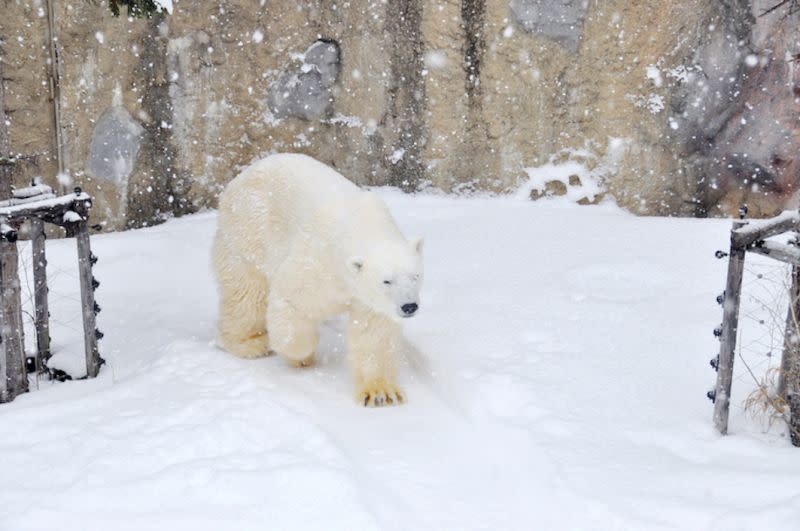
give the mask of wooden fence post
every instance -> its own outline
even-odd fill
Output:
[[[36,366],[37,373],[41,373],[43,369],[42,365],[50,356],[49,315],[47,277],[46,269],[47,263],[45,246],[46,242],[44,223],[41,219],[34,217],[31,221],[32,235],[31,233],[34,288],[35,324],[37,345]]]
[[[720,339],[721,343],[718,364],[717,382],[714,397],[714,423],[721,434],[727,434],[734,359],[737,333],[742,281],[743,277],[746,248],[734,242],[733,231],[743,226],[743,222],[736,221],[733,225],[726,284],[723,300],[723,321]]]
[[[796,447],[800,447],[800,360],[797,354],[796,348],[792,357],[787,376],[786,398],[789,406],[790,414],[789,422],[790,438],[792,445]]]
[[[788,374],[790,359],[794,355],[793,350],[797,350],[800,346],[800,331],[798,327],[800,316],[800,267],[792,265],[790,277],[789,300],[785,323],[783,348],[781,361],[781,365],[776,393],[779,398],[786,400],[786,390],[787,380],[786,375]]]
[[[11,381],[12,379],[12,375],[8,361],[9,357],[6,353],[6,348],[5,344],[0,344],[0,372],[0,403],[10,402],[14,398],[12,390],[13,386]],[[0,328],[5,326],[5,321],[3,318],[2,311],[0,309]],[[2,283],[0,280],[0,305],[2,305]],[[2,332],[0,329],[0,341],[2,341]],[[0,265],[0,275],[2,272],[2,268]]]
[[[0,404],[10,401],[12,399],[9,392],[9,388],[10,380],[6,355],[5,355],[4,348],[0,350]],[[2,326],[2,322],[0,319],[0,327]]]
[[[21,317],[21,297],[20,282],[18,274],[18,257],[16,243],[0,238],[0,323],[2,323],[2,334],[7,375],[7,400],[12,400],[18,395],[28,390],[27,376],[25,363],[23,323]]]
[[[14,162],[11,157],[9,137],[5,110],[3,62],[0,59],[0,196],[11,197],[12,170]],[[16,378],[14,358],[14,353],[8,353],[8,345],[2,343],[0,367],[0,403],[13,400],[15,394]],[[0,277],[0,327],[13,326],[13,321],[8,320],[5,310],[3,285]],[[4,265],[8,262],[10,257],[6,256],[6,260],[0,262],[0,276],[6,273]],[[1,253],[6,249],[0,249]]]
[[[91,252],[88,223],[83,215],[83,220],[74,224],[75,235],[77,243],[83,319],[83,324],[85,339],[85,350],[87,370],[87,376],[91,378],[96,377],[99,371],[100,363],[100,358],[97,343],[99,333],[96,328],[94,290],[97,286],[97,282],[94,278],[92,272],[92,266],[95,259]]]
[[[785,400],[789,407],[789,426],[791,443],[795,446],[800,446],[800,305],[800,266],[792,266],[790,295],[784,334],[784,346],[782,356],[777,393],[779,397]]]

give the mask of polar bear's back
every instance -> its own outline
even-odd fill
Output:
[[[304,210],[314,211],[336,199],[346,200],[358,193],[359,188],[330,167],[309,156],[300,154],[275,154],[259,160],[244,170],[234,181],[249,181],[242,184],[252,190],[264,190],[273,196],[284,192],[294,203],[294,210],[302,214]]]
[[[302,232],[315,232],[317,237],[325,237],[318,232],[331,224],[319,219],[321,214],[331,210],[331,205],[344,205],[352,202],[361,190],[330,167],[308,156],[299,154],[276,154],[257,161],[244,170],[228,184],[220,199],[219,214],[219,227],[239,227],[226,235],[229,251],[239,254],[258,267],[271,269],[271,264],[277,264],[290,249],[292,239]],[[267,244],[270,248],[268,255],[265,251]]]

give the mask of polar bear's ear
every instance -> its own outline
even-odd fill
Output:
[[[424,238],[422,237],[417,237],[413,239],[412,238],[411,244],[413,249],[419,254],[421,254],[423,249],[424,243]]]
[[[357,273],[361,271],[363,267],[364,263],[364,259],[359,256],[352,256],[347,262],[348,267],[352,272]]]

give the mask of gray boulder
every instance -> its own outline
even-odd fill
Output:
[[[106,110],[101,116],[94,128],[90,143],[88,161],[88,168],[91,174],[95,177],[113,182],[118,185],[124,186],[133,171],[137,159],[144,130],[131,116],[123,106],[115,106]]]
[[[294,117],[309,121],[329,116],[333,112],[334,99],[333,88],[341,67],[339,46],[336,42],[319,40],[309,47],[303,55],[303,62],[299,67],[295,67],[281,76],[269,90],[267,103],[274,116],[278,118]]]
[[[524,30],[532,33],[539,34],[556,41],[573,51],[577,50],[578,43],[581,37],[583,17],[588,7],[588,0],[511,0],[510,9],[513,19]]]

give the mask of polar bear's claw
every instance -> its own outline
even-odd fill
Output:
[[[312,354],[304,359],[296,360],[289,360],[290,365],[296,368],[305,368],[313,366],[316,362],[316,358],[314,354]]]
[[[405,399],[403,394],[395,385],[384,382],[375,382],[365,386],[360,392],[358,396],[360,402],[366,407],[380,407],[388,405],[398,405],[404,403]]]

